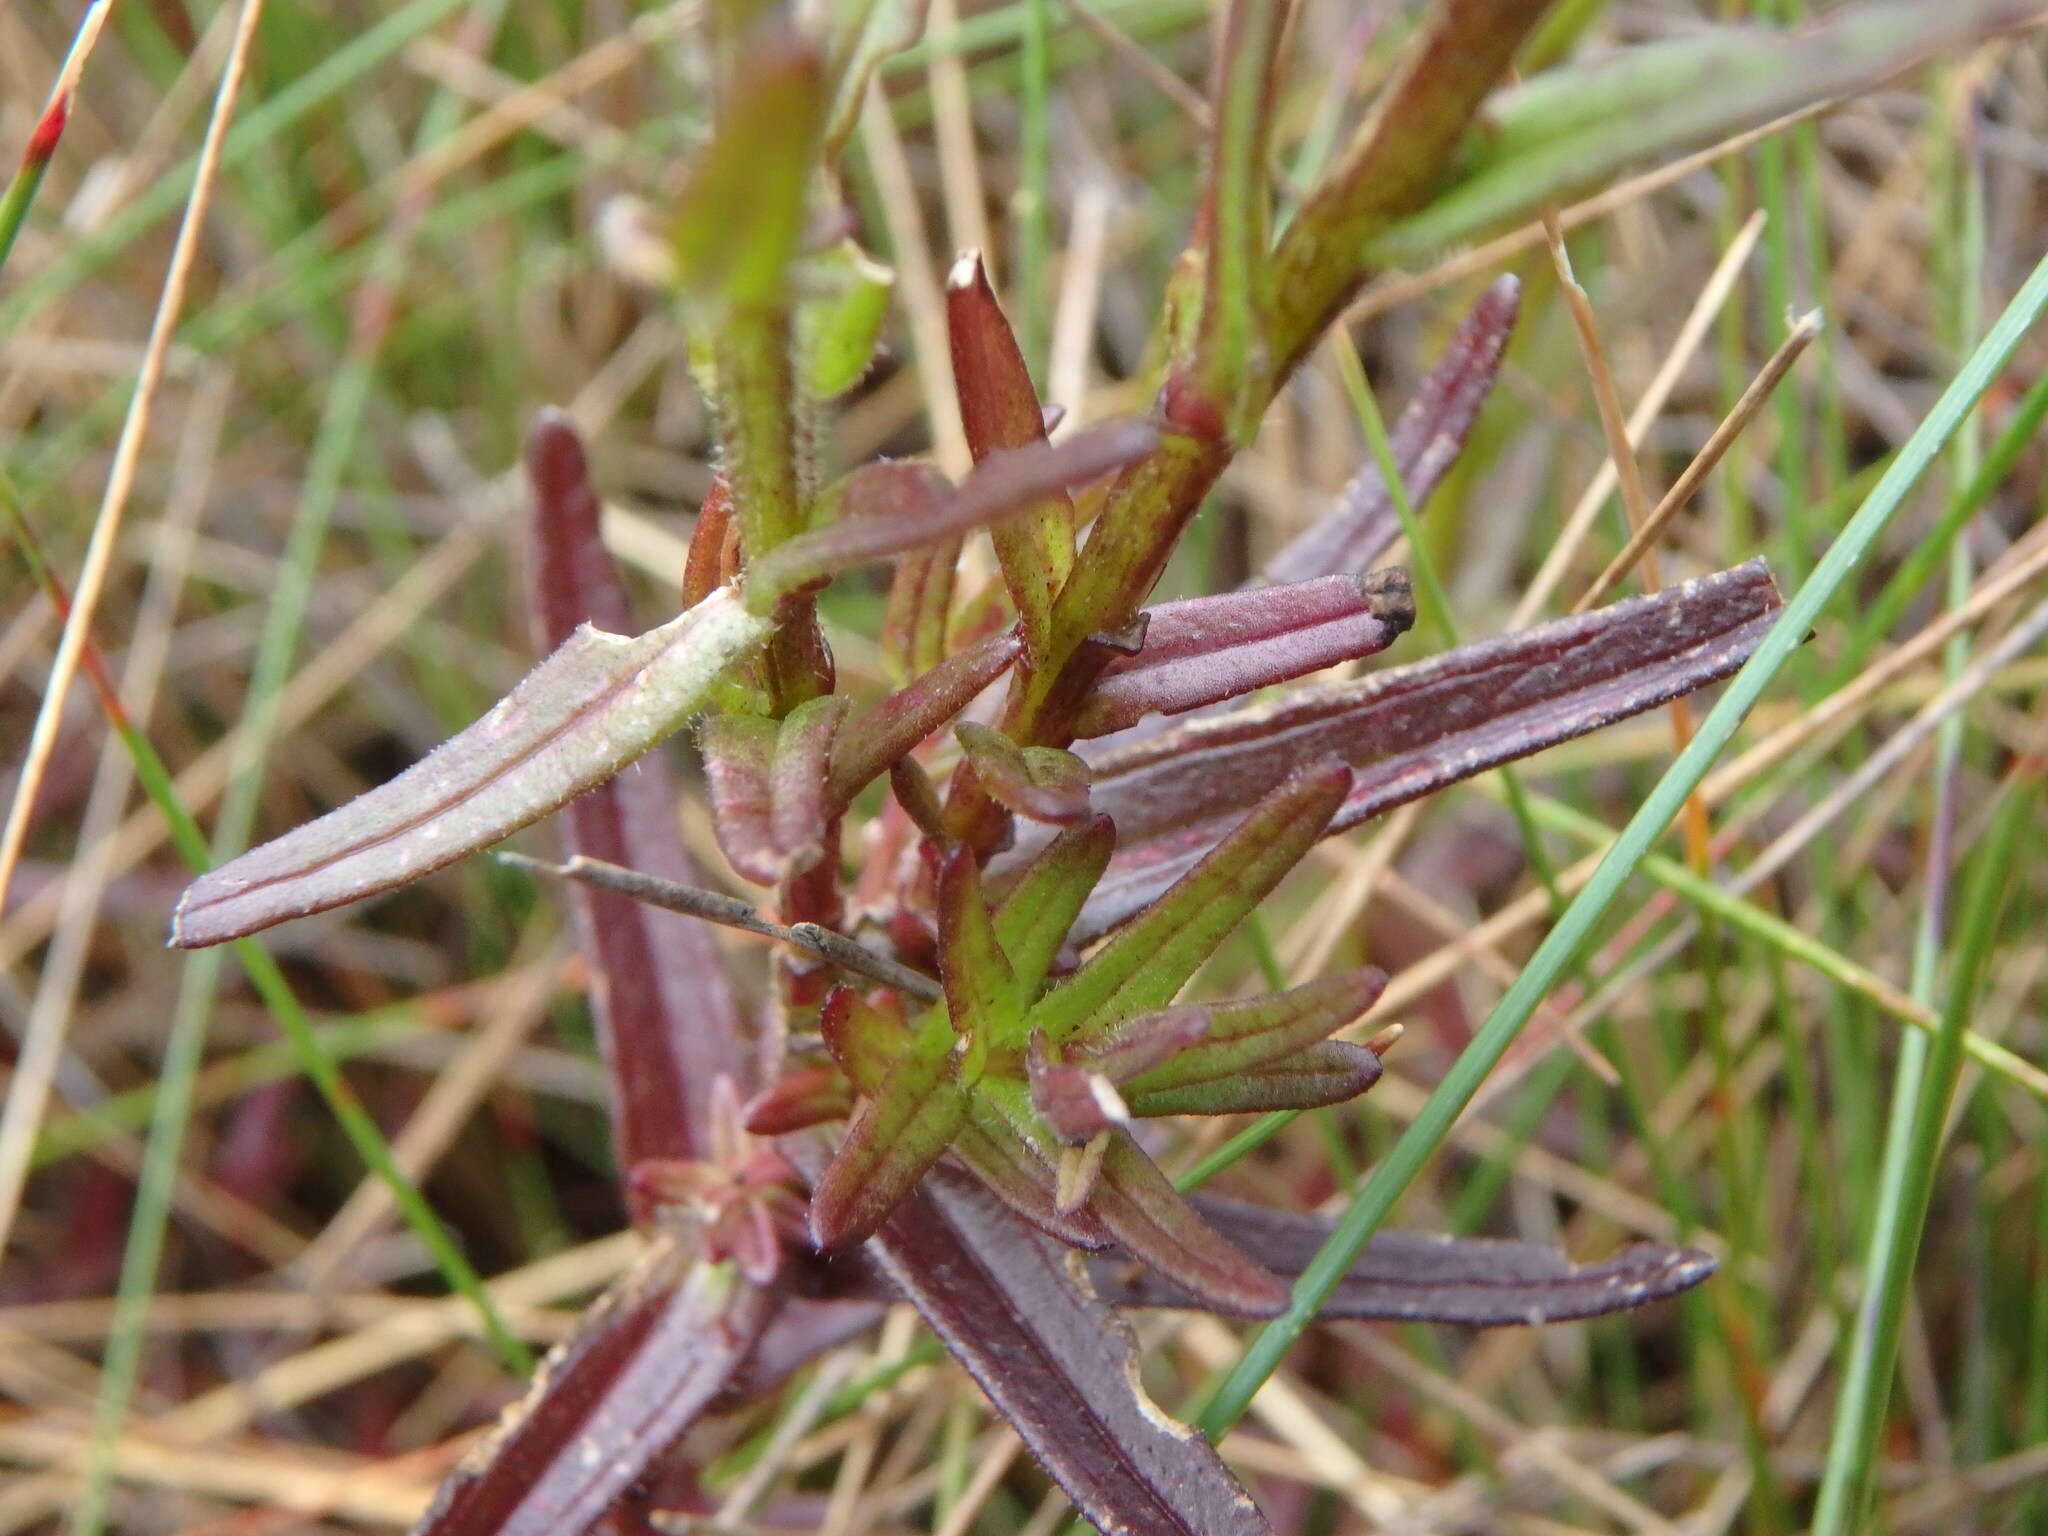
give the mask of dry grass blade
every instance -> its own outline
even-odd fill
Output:
[[[113,560],[172,336],[182,315],[186,291],[210,203],[223,144],[236,104],[265,0],[243,0],[201,149],[198,173],[171,254],[130,401],[60,643],[28,743],[4,826],[0,826],[0,907],[11,889],[33,810],[54,750],[62,711],[85,650]],[[26,1044],[0,1115],[0,1248],[12,1229],[35,1127],[42,1115],[62,1038],[54,1027]]]
[[[1668,524],[1698,490],[1799,357],[1822,330],[1822,318],[1817,310],[1798,318],[1765,365],[1659,502],[1633,529],[1629,539],[1570,609],[1574,614],[1589,610],[1605,597],[1640,560],[1644,560]]]

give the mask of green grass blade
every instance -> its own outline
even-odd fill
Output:
[[[2011,851],[2022,844],[2041,793],[2039,764],[2009,786],[1973,860],[1957,924],[1957,950],[1941,1021],[1917,1081],[1901,1075],[1895,1107],[1900,1134],[1887,1140],[1886,1197],[1872,1236],[1872,1254],[1879,1260],[1869,1275],[1852,1339],[1850,1358],[1834,1421],[1813,1528],[1814,1536],[1829,1536],[1864,1529],[1878,1439],[1883,1425],[1914,1262],[1925,1226],[1946,1125],[1963,1059],[1964,1023],[1975,1005],[2016,864]]]

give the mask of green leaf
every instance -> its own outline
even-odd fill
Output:
[[[856,1089],[863,1094],[875,1094],[895,1061],[910,1049],[912,1035],[898,1002],[892,996],[879,1005],[853,986],[841,984],[828,993],[820,1013],[819,1027],[826,1047]]]
[[[1164,1176],[1125,1131],[1111,1132],[1095,1188],[1085,1207],[1136,1258],[1216,1310],[1244,1316],[1273,1316],[1286,1305],[1287,1285],[1214,1230]]]
[[[1378,969],[1366,968],[1323,978],[1290,991],[1240,1002],[1212,1005],[1205,1009],[1209,1025],[1206,1036],[1153,1068],[1130,1076],[1123,1084],[1129,1094],[1138,1097],[1269,1067],[1322,1040],[1362,1015],[1378,998],[1388,978]]]
[[[1035,1226],[1071,1246],[1091,1251],[1109,1247],[1113,1240],[1107,1228],[1088,1209],[1061,1212],[1057,1199],[1057,1172],[1053,1163],[1027,1136],[1020,1134],[985,1094],[975,1094],[970,1105],[968,1119],[954,1141],[953,1152],[989,1191]]]
[[[965,1117],[969,1097],[960,1082],[951,1031],[923,1030],[909,1052],[900,1056],[856,1116],[838,1150],[817,1181],[809,1207],[810,1234],[819,1249],[829,1252],[848,1247],[870,1236],[952,1142]]]
[[[679,276],[685,288],[718,309],[769,307],[782,299],[785,271],[803,231],[808,185],[826,112],[820,62],[811,46],[790,34],[755,42],[725,105],[714,139],[693,170],[670,227]]]
[[[806,294],[797,307],[799,345],[805,355],[808,392],[816,399],[829,400],[858,385],[871,366],[887,315],[895,277],[893,270],[873,260],[849,238],[804,265],[802,273]]]
[[[1030,861],[998,903],[993,917],[997,938],[1027,999],[1035,995],[1067,937],[1069,929],[1110,860],[1116,845],[1115,829],[1108,817],[1096,816],[1084,825],[1065,829]]]
[[[1213,951],[1312,846],[1344,798],[1352,780],[1348,767],[1332,761],[1305,767],[1272,791],[1219,843],[1149,907],[1121,929],[1070,978],[1048,994],[1033,1011],[1028,1022],[1057,1043],[1081,1034],[1102,1034],[1135,1015],[1165,1006]]]
[[[1224,1077],[1146,1092],[1132,1091],[1125,1096],[1131,1114],[1138,1117],[1256,1113],[1313,1108],[1348,1101],[1372,1087],[1382,1074],[1380,1058],[1366,1047],[1348,1042],[1324,1040],[1293,1052],[1286,1058]]]
[[[961,1038],[970,1042],[972,1059],[977,1063],[992,1044],[1020,1042],[1021,1001],[1011,965],[998,939],[982,891],[979,868],[971,848],[955,843],[942,856],[937,889],[938,953],[942,980],[954,1029]],[[971,1070],[966,1074],[971,1082],[979,1071]]]

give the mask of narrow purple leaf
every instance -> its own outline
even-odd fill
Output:
[[[340,808],[198,878],[185,892],[173,917],[171,943],[183,948],[213,944],[401,886],[508,836],[612,775],[680,727],[699,706],[719,675],[762,643],[770,627],[722,588],[676,619],[631,639],[581,626],[486,715],[398,777]]]
[[[1233,1075],[1148,1091],[1132,1090],[1128,1097],[1130,1114],[1145,1118],[1174,1115],[1222,1115],[1308,1109],[1349,1101],[1371,1088],[1381,1078],[1382,1066],[1378,1056],[1366,1047],[1348,1042],[1324,1040],[1297,1050],[1282,1060],[1247,1069]]]
[[[1282,1280],[1216,1231],[1175,1188],[1126,1131],[1111,1131],[1098,1180],[1087,1206],[1127,1252],[1202,1300],[1204,1306],[1231,1315],[1262,1317],[1276,1315],[1286,1307],[1289,1290]]]
[[[1490,391],[1520,308],[1519,280],[1512,275],[1500,277],[1484,291],[1388,435],[1392,456],[1411,505],[1419,510],[1455,462]],[[1298,582],[1329,573],[1362,570],[1387,549],[1400,533],[1399,521],[1376,462],[1369,460],[1340,492],[1332,508],[1275,556],[1261,574],[1272,584]]]
[[[843,808],[859,790],[943,727],[1009,667],[1022,652],[1022,641],[1015,631],[1005,629],[929,669],[846,724],[835,738],[829,781],[829,803]]]
[[[1405,615],[1412,622],[1412,588],[1405,572],[1398,568],[1359,574],[1329,575],[1286,585],[1263,587],[1160,603],[1144,609],[1138,618],[1143,627],[1137,649],[1114,658],[1102,670],[1101,676],[1110,677],[1282,636],[1305,629],[1378,612],[1384,617]]]
[[[1204,1438],[1174,1422],[1141,1394],[1133,1343],[1111,1310],[1068,1280],[1064,1250],[1025,1227],[984,1190],[941,1171],[898,1207],[871,1245],[881,1264],[1081,1512],[1107,1536],[1268,1536],[1271,1527]]]
[[[1148,714],[1177,715],[1386,649],[1413,624],[1415,610],[1406,572],[1387,570],[1188,600],[1149,610],[1144,644],[1136,655],[1111,662],[1080,711],[1074,731],[1084,739],[1129,728]]]
[[[729,863],[744,878],[766,886],[777,883],[781,866],[772,820],[773,798],[772,769],[780,730],[777,721],[745,715],[715,715],[705,721],[698,734],[709,794],[714,834]]]
[[[800,703],[780,725],[770,770],[771,804],[769,822],[779,861],[779,879],[801,874],[815,868],[826,856],[828,839],[833,839],[827,779],[834,743],[852,701],[844,695],[829,695]]]
[[[888,770],[892,796],[896,806],[912,825],[936,846],[947,841],[943,803],[938,790],[920,763],[911,756],[900,756],[891,763]],[[877,864],[864,871],[863,880],[871,885],[885,879],[886,865]]]
[[[965,1117],[967,1094],[959,1082],[957,1058],[946,1044],[930,1045],[921,1037],[911,1051],[900,1056],[857,1114],[835,1155],[816,1181],[809,1208],[810,1231],[817,1248],[826,1252],[848,1247],[869,1236],[948,1148]]]
[[[955,734],[977,779],[992,798],[1008,809],[1038,822],[1069,825],[1088,818],[1090,775],[1086,764],[1071,752],[1038,746],[1018,746],[999,731],[969,721],[955,726]]]
[[[1158,430],[1146,422],[1125,422],[1078,433],[1058,443],[1043,443],[994,453],[977,465],[957,487],[944,492],[923,481],[914,495],[905,476],[880,477],[872,471],[903,466],[872,466],[850,475],[841,496],[838,521],[785,542],[757,559],[749,571],[750,600],[760,606],[778,595],[853,567],[939,542],[1030,509],[1048,495],[1082,485],[1140,459],[1157,447]]]
[[[1277,786],[1141,916],[1088,958],[1076,973],[1049,992],[1033,1010],[1029,1022],[1056,1043],[1113,1029],[1126,1019],[1165,1006],[1229,933],[1278,883],[1322,833],[1351,783],[1351,772],[1339,762],[1314,762]]]
[[[1115,817],[1123,844],[1076,926],[1083,941],[1130,919],[1200,860],[1240,807],[1251,803],[1300,763],[1334,755],[1358,769],[1354,786],[1326,828],[1333,834],[1493,767],[1647,710],[1731,673],[1749,656],[1782,603],[1763,561],[1752,563],[1521,632],[1466,645],[1429,660],[1343,684],[1303,687],[1284,700],[1190,721],[1097,760],[1094,803]]]
[[[1508,1240],[1463,1238],[1387,1230],[1376,1234],[1318,1313],[1320,1317],[1443,1322],[1485,1327],[1525,1325],[1601,1316],[1676,1294],[1704,1280],[1716,1268],[1714,1258],[1696,1249],[1649,1243],[1634,1244],[1597,1263],[1577,1264],[1544,1245]],[[1334,1227],[1327,1218],[1278,1210],[1206,1194],[1189,1197],[1213,1227],[1284,1275],[1299,1275]],[[1119,1306],[1182,1307],[1202,1305],[1166,1278],[1106,1257],[1090,1264],[1096,1290]]]
[[[1715,1258],[1699,1249],[1653,1243],[1634,1243],[1599,1261],[1581,1264],[1542,1244],[1392,1230],[1377,1233],[1319,1311],[1318,1318],[1436,1322],[1478,1327],[1529,1326],[1608,1315],[1677,1294],[1706,1279],[1717,1268]],[[1334,1228],[1329,1218],[1271,1208],[1201,1192],[1186,1199],[1215,1230],[1286,1278],[1298,1276]],[[1184,1289],[1118,1251],[1097,1251],[1087,1261],[1092,1286],[1101,1298],[1120,1308],[1209,1309]],[[899,1295],[883,1274],[850,1266],[851,1256],[833,1264],[830,1295],[847,1301],[889,1302]]]
[[[1283,993],[1230,1003],[1212,1004],[1202,1010],[1208,1027],[1200,1042],[1178,1052],[1148,1070],[1136,1072],[1121,1080],[1131,1093],[1141,1095],[1229,1077],[1274,1065],[1351,1023],[1373,1005],[1386,985],[1386,974],[1374,968],[1363,968],[1319,979]]]
[[[727,565],[733,534],[733,507],[729,480],[722,469],[715,474],[700,507],[687,550],[681,586],[682,607],[691,607],[728,579]]]
[[[695,1265],[670,1242],[657,1246],[585,1316],[571,1340],[548,1358],[528,1395],[445,1483],[413,1536],[557,1536],[586,1529],[729,1387],[780,1304],[780,1297],[749,1284],[726,1269]]]
[[[616,1167],[625,1171],[646,1160],[708,1156],[712,1086],[721,1078],[745,1081],[744,1026],[719,944],[704,924],[615,892],[573,882],[569,894],[583,953],[589,965],[592,1012],[611,1084]],[[632,628],[625,587],[600,537],[599,508],[581,443],[565,418],[551,411],[538,416],[529,437],[527,464],[534,504],[528,524],[529,578],[536,649],[545,653],[564,643],[583,621],[620,633]],[[685,884],[700,883],[676,825],[678,790],[666,759],[656,752],[632,774],[621,775],[568,803],[562,819],[564,850]]]

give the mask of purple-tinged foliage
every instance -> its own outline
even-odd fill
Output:
[[[1373,1238],[1318,1312],[1321,1318],[1429,1322],[1480,1328],[1529,1326],[1608,1315],[1679,1293],[1706,1278],[1717,1267],[1714,1258],[1700,1249],[1649,1242],[1634,1243],[1597,1262],[1577,1264],[1555,1249],[1525,1241],[1384,1230]],[[1335,1227],[1330,1219],[1198,1192],[1185,1198],[1212,1229],[1286,1279],[1298,1277]],[[1210,1310],[1206,1303],[1121,1251],[1097,1242],[1084,1243],[1091,1286],[1104,1301],[1126,1309]],[[836,1305],[897,1300],[899,1296],[880,1270],[843,1258],[830,1265],[820,1281]]]
[[[949,620],[962,544],[957,536],[906,554],[897,561],[885,606],[878,640],[882,657],[893,678],[904,680],[932,670],[948,659]]]
[[[1210,1037],[1216,1005],[1182,1005],[1131,1018],[1107,1034],[1069,1044],[1062,1055],[1065,1063],[1099,1073],[1118,1085],[1137,1079],[1169,1061],[1189,1054],[1190,1048]]]
[[[1530,1325],[1601,1316],[1686,1290],[1712,1273],[1716,1261],[1697,1249],[1639,1242],[1595,1264],[1575,1264],[1553,1249],[1527,1242],[1383,1230],[1374,1237],[1323,1306],[1322,1317],[1440,1322],[1482,1327]],[[1188,1198],[1214,1228],[1285,1276],[1299,1274],[1333,1230],[1328,1220],[1198,1193]],[[1120,1307],[1202,1307],[1203,1303],[1166,1276],[1103,1256],[1089,1265],[1097,1292]]]
[[[1209,1308],[1230,1315],[1257,1317],[1276,1315],[1286,1306],[1288,1291],[1283,1281],[1215,1230],[1177,1190],[1125,1130],[1109,1131],[1099,1179],[1088,1205],[1122,1248],[1154,1270],[1172,1278]]]
[[[501,840],[605,780],[684,724],[702,705],[721,673],[757,647],[768,629],[723,590],[669,622],[631,639],[582,626],[481,719],[393,780],[308,824],[197,878],[182,896],[172,923],[172,943],[181,947],[207,946],[396,888]]]
[[[982,1189],[942,1173],[901,1204],[873,1241],[876,1257],[898,1290],[914,1304],[1081,1512],[1107,1536],[1268,1536],[1271,1527],[1199,1433],[1174,1422],[1141,1394],[1133,1342],[1110,1308],[1069,1279],[1061,1248],[1024,1228]]]
[[[1183,1049],[1122,1079],[1131,1093],[1139,1095],[1206,1082],[1270,1066],[1325,1039],[1366,1013],[1386,986],[1386,974],[1374,968],[1365,968],[1317,980],[1279,994],[1233,1003],[1213,1004],[1201,1009],[1206,1029]]]
[[[979,784],[991,798],[1006,809],[1034,821],[1063,825],[1078,823],[1089,816],[1090,773],[1086,763],[1072,752],[1050,747],[1017,746],[1000,732],[969,721],[955,726],[955,735]]]
[[[829,802],[842,811],[856,793],[956,717],[970,702],[1012,665],[1022,651],[1022,640],[1011,630],[1006,629],[938,663],[851,720],[835,737],[829,773]]]
[[[714,829],[720,848],[737,873],[760,884],[774,884],[781,874],[781,859],[774,835],[772,770],[779,733],[778,722],[751,715],[715,715],[706,720],[699,734]]]
[[[781,723],[769,772],[770,799],[769,828],[780,859],[779,876],[785,878],[807,872],[825,858],[832,835],[833,812],[827,778],[837,736],[852,701],[842,695],[828,695],[799,704]]]
[[[1063,1206],[1058,1197],[1059,1162],[1019,1136],[1011,1122],[985,1100],[976,1099],[952,1150],[953,1155],[992,1194],[1035,1229],[1082,1251],[1098,1251],[1112,1247],[1113,1238],[1091,1206]]]
[[[1229,1076],[1152,1089],[1133,1089],[1128,1099],[1131,1114],[1143,1118],[1176,1115],[1224,1115],[1308,1109],[1346,1102],[1368,1091],[1382,1076],[1381,1060],[1368,1048],[1347,1042],[1323,1041],[1299,1048],[1283,1060],[1251,1067]]]
[[[1121,847],[1077,926],[1084,939],[1129,920],[1213,847],[1233,812],[1265,792],[1297,763],[1334,755],[1357,769],[1353,786],[1327,825],[1335,833],[1481,772],[1647,710],[1732,673],[1748,657],[1782,603],[1761,560],[1728,571],[1346,683],[1302,688],[1279,700],[1188,722],[1095,761],[1095,804],[1117,822]]]
[[[702,1156],[707,1152],[712,1086],[722,1079],[743,1082],[745,1030],[714,934],[701,922],[589,885],[573,884],[569,890],[583,952],[589,957],[592,1014],[610,1078],[616,1163],[624,1171],[646,1159]],[[621,634],[632,628],[624,585],[599,535],[599,508],[581,443],[564,417],[545,411],[528,434],[528,470],[533,502],[528,524],[528,576],[536,651],[550,653],[586,621]],[[564,807],[563,840],[567,855],[585,855],[688,885],[698,881],[676,821],[678,787],[661,753],[643,759],[640,768],[573,799]]]
[[[1112,1079],[1105,1073],[1065,1060],[1054,1059],[1046,1053],[1042,1036],[1034,1035],[1028,1046],[1026,1064],[1030,1106],[1061,1143],[1078,1147],[1128,1122],[1131,1115]]]
[[[709,595],[713,590],[731,580],[736,568],[737,548],[730,487],[723,473],[715,474],[700,507],[688,547],[681,585],[681,607],[688,609]]]
[[[529,1393],[442,1487],[433,1507],[414,1529],[415,1536],[559,1536],[588,1528],[734,1379],[781,1304],[780,1295],[692,1257],[686,1244],[665,1237],[583,1318],[574,1337],[546,1361]]]
[[[785,1135],[847,1117],[853,1110],[854,1098],[845,1075],[832,1067],[818,1066],[791,1072],[749,1100],[744,1107],[743,1122],[749,1133],[762,1136]]]
[[[1456,461],[1491,390],[1520,309],[1520,280],[1509,274],[1487,287],[1388,434],[1391,457],[1411,506],[1419,510]],[[1261,572],[1264,581],[1275,585],[1304,581],[1327,572],[1361,571],[1393,545],[1401,530],[1393,499],[1375,460],[1368,459],[1339,493],[1330,509],[1273,557]]]
[[[749,590],[757,603],[849,569],[1029,512],[1047,496],[1079,487],[1143,458],[1158,446],[1158,430],[1147,422],[1130,421],[1079,432],[1058,443],[1046,442],[990,454],[954,488],[928,467],[884,464],[857,470],[826,498],[838,520],[788,540],[749,563]]]
[[[946,309],[952,370],[965,438],[978,464],[995,454],[1046,442],[1048,429],[1025,360],[989,285],[980,252],[968,252],[957,260],[947,282]],[[991,529],[1003,581],[1035,654],[1048,644],[1053,603],[1075,562],[1075,511],[1064,488],[1047,493],[1025,512]]]
[[[898,1057],[852,1121],[835,1155],[816,1182],[810,1202],[810,1233],[818,1248],[828,1252],[856,1244],[873,1233],[950,1145],[965,1116],[967,1096],[959,1080],[959,1064],[949,1036],[922,1030],[908,1051]]]
[[[706,722],[700,737],[711,800],[715,835],[733,868],[749,880],[770,886],[810,871],[826,858],[836,841],[837,805],[829,791],[829,766],[851,699],[829,694],[798,706],[782,722],[751,715],[719,715]]]
[[[1085,739],[1127,729],[1149,714],[1176,715],[1243,696],[1264,687],[1385,650],[1413,624],[1415,612],[1406,572],[1386,569],[1355,577],[1339,576],[1159,605],[1140,617],[1145,626],[1141,648],[1108,664],[1077,717],[1074,734]]]
[[[1379,1078],[1377,1048],[1330,1038],[1373,1005],[1385,978],[1357,970],[1269,997],[1177,1004],[1181,989],[1322,838],[1479,771],[1648,708],[1733,671],[1772,621],[1778,598],[1760,564],[1342,684],[1299,686],[1302,676],[1382,650],[1413,623],[1405,576],[1364,570],[1395,535],[1389,490],[1369,468],[1269,567],[1260,590],[1142,607],[1186,526],[1292,370],[1368,276],[1367,252],[1522,141],[1554,80],[1523,87],[1521,117],[1475,134],[1478,111],[1545,10],[1541,0],[1435,0],[1378,100],[1274,234],[1269,164],[1283,7],[1233,0],[1224,11],[1204,205],[1166,300],[1150,416],[1050,440],[1047,409],[978,259],[961,261],[946,292],[949,349],[973,469],[956,485],[924,461],[872,462],[818,487],[820,402],[863,376],[888,277],[861,257],[829,174],[888,27],[872,16],[806,38],[777,6],[709,9],[711,133],[668,220],[682,316],[718,428],[718,467],[686,559],[683,617],[632,639],[578,446],[557,420],[536,428],[536,626],[555,651],[486,718],[393,783],[195,883],[176,918],[176,941],[205,944],[404,883],[569,801],[574,893],[614,1083],[627,1198],[651,1246],[428,1518],[434,1533],[583,1529],[704,1411],[769,1387],[903,1296],[915,1303],[1086,1516],[1114,1536],[1239,1536],[1268,1526],[1207,1444],[1145,1402],[1110,1302],[1272,1315],[1328,1224],[1176,1193],[1129,1126],[1146,1114],[1231,1114],[1342,1101]],[[1581,1269],[1540,1248],[1384,1236],[1336,1289],[1331,1314],[1496,1323],[1591,1315],[1685,1288],[1709,1267],[1696,1253],[1644,1246]],[[1392,431],[1395,469],[1419,505],[1454,464],[1495,377],[1519,300],[1507,278],[1485,293]],[[660,768],[573,800],[698,713],[715,832],[735,871],[770,890],[768,910],[693,887]],[[879,655],[898,690],[855,714],[817,617],[816,590],[855,565],[895,557]],[[668,906],[776,943],[759,1040],[739,1015],[717,946]],[[884,773],[895,793],[854,847],[867,866],[842,890],[841,824]],[[1002,578],[959,592],[962,539],[988,528]],[[1074,1282],[1057,1241],[1089,1253],[1100,1294]],[[1071,749],[1155,715],[1151,737]]]

